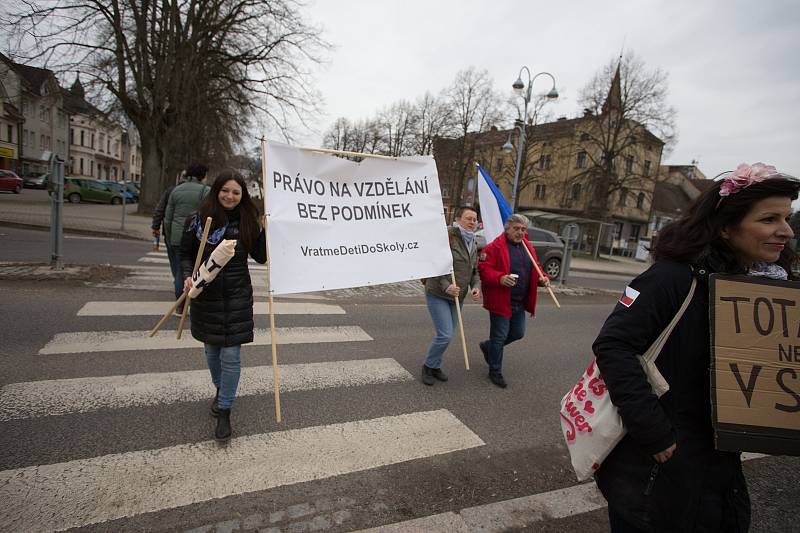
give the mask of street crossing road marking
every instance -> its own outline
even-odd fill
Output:
[[[0,501],[4,502],[5,511],[0,516],[0,530],[33,532],[61,530],[248,493],[351,473],[477,447],[486,444],[446,409],[240,437],[222,447],[212,440],[158,449],[130,452],[54,464],[34,466],[0,472]]]
[[[153,337],[148,337],[148,331],[97,331],[58,333],[38,353],[43,355],[74,353],[156,350],[165,349],[199,348],[204,345],[192,338],[187,328],[181,340],[176,339],[176,330],[160,331]],[[300,327],[276,328],[276,340],[278,344],[299,344],[351,342],[374,340],[358,326],[331,326],[329,327]],[[271,337],[269,329],[255,329],[253,345],[264,345],[271,344]]]
[[[212,399],[214,390],[207,369],[165,373],[147,373],[128,375],[51,380],[9,384],[0,389],[0,421],[89,412],[109,408],[115,409],[207,400]],[[302,364],[280,365],[280,388],[283,393],[299,391],[380,384],[414,380],[411,374],[392,358]],[[274,392],[272,366],[242,367],[237,396],[268,394]]]
[[[170,277],[169,282],[165,279],[163,283],[154,282],[152,281],[147,283],[139,282],[132,278],[126,278],[127,282],[103,283],[92,283],[91,287],[102,288],[147,291],[161,291],[173,293],[174,287]],[[311,300],[329,300],[332,298],[317,294],[299,293],[297,294],[287,294],[274,296],[275,298],[286,299]],[[253,293],[255,298],[266,298],[268,295],[268,291],[259,287],[259,285],[254,279],[253,288]],[[266,286],[265,282],[262,286]]]
[[[163,316],[175,302],[169,301],[92,301],[85,304],[78,312],[77,316]],[[346,314],[345,310],[338,305],[315,303],[287,302],[274,302],[273,309],[275,314],[288,315],[331,315]],[[268,302],[254,302],[254,315],[269,315]]]

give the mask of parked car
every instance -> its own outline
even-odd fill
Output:
[[[9,191],[19,195],[23,188],[23,181],[15,172],[8,170],[0,170],[0,190]]]
[[[120,204],[122,203],[121,191],[115,190],[106,183],[99,180],[69,177],[65,178],[64,189],[64,198],[71,203],[88,202]]]
[[[565,248],[564,243],[556,233],[536,227],[528,227],[528,234],[529,240],[535,249],[538,261],[550,279],[555,279],[559,276]],[[487,243],[482,228],[476,232],[476,242],[479,252]]]
[[[123,184],[117,182],[102,180],[101,182],[105,184],[111,188],[111,189],[120,194],[120,197],[122,197],[123,191]],[[132,192],[126,187],[124,194],[126,203],[136,203],[138,200],[138,193],[136,195]]]
[[[23,178],[23,185],[25,188],[42,189],[46,189],[48,185],[49,178],[49,174],[45,173],[35,174],[28,175]]]

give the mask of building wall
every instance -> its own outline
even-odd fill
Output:
[[[122,181],[124,165],[122,140],[123,134],[122,127],[101,117],[80,113],[70,115],[70,144],[69,167],[71,176],[117,181]]]

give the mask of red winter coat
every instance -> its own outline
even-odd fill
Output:
[[[483,293],[483,307],[491,312],[508,318],[512,316],[511,301],[511,293],[510,288],[502,286],[499,281],[501,277],[510,273],[510,258],[504,232],[484,248],[480,256],[478,265]],[[532,266],[528,297],[525,303],[525,309],[530,313],[535,313],[539,276],[535,267]],[[538,265],[536,253],[529,241],[527,233],[524,234],[523,242]]]

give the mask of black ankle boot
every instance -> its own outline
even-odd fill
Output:
[[[219,388],[216,389],[216,394],[213,402],[211,406],[211,415],[214,417],[218,417],[219,415],[218,399],[219,395]]]
[[[232,429],[230,423],[230,417],[231,409],[219,409],[215,434],[215,440],[222,442],[229,440],[232,432]]]

